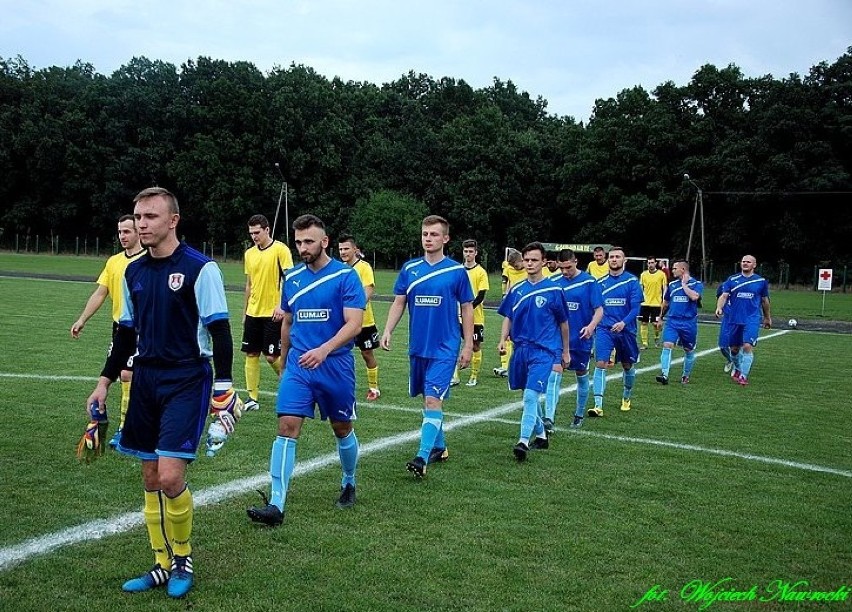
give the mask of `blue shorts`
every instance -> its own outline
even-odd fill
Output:
[[[527,389],[540,393],[546,392],[549,378],[554,364],[560,362],[560,356],[539,347],[515,344],[509,366],[509,388],[514,390]]]
[[[662,335],[662,342],[665,343],[669,342],[675,344],[680,344],[686,351],[691,351],[696,347],[697,337],[697,322],[693,320],[681,321],[669,319],[666,323]]]
[[[575,350],[572,348],[570,352],[571,361],[567,370],[577,372],[584,371],[588,371],[591,358],[591,349],[590,345],[588,349],[579,349]]]
[[[120,452],[146,460],[156,460],[161,456],[194,460],[210,407],[213,381],[213,373],[209,362],[203,361],[195,364],[170,366],[166,368],[141,365],[137,363],[134,369],[133,385],[127,414],[118,447]]]
[[[756,347],[758,341],[761,324],[758,321],[745,324],[732,324],[728,338],[729,344],[726,346],[733,347],[739,347],[746,343]]]
[[[739,346],[732,343],[735,324],[730,322],[730,317],[725,316],[721,319],[718,341],[718,346],[721,348],[726,348],[732,346]]]
[[[288,353],[286,366],[281,378],[277,399],[276,412],[278,416],[296,416],[308,418],[315,418],[315,406],[319,408],[321,419],[337,422],[348,422],[356,419],[355,406],[355,371],[354,358],[350,350],[337,355],[329,355],[317,369],[306,369],[299,365],[298,360],[302,353],[291,348]]]
[[[421,395],[443,400],[449,399],[450,393],[450,385],[456,366],[456,359],[432,359],[410,355],[409,396],[414,397]]]
[[[595,333],[595,349],[596,361],[607,362],[614,348],[616,352],[615,361],[619,363],[638,363],[639,359],[639,351],[635,333],[626,328],[619,333],[613,333],[610,329],[606,328],[598,327]]]

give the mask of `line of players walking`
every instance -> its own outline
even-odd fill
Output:
[[[176,239],[179,211],[176,198],[166,190],[154,187],[136,195],[134,216],[118,222],[124,252],[110,259],[94,294],[70,332],[75,338],[109,293],[114,302],[114,341],[96,389],[85,402],[91,417],[105,408],[109,386],[124,371],[121,429],[111,443],[118,451],[142,459],[146,527],[155,558],[154,568],[124,583],[124,591],[140,592],[166,585],[169,596],[182,598],[194,584],[190,539],[193,507],[184,469],[196,456],[208,411],[212,417],[206,439],[207,455],[215,456],[228,440],[243,412],[260,409],[261,354],[280,379],[276,403],[278,428],[270,453],[271,494],[246,512],[251,521],[272,527],[282,524],[304,418],[328,419],[337,445],[343,477],[335,506],[344,509],[355,506],[359,444],[353,425],[356,404],[353,347],[357,343],[367,370],[369,402],[381,397],[375,347],[391,351],[393,331],[409,310],[409,395],[424,399],[419,448],[405,468],[417,478],[425,478],[429,464],[448,460],[443,406],[459,379],[459,369],[470,367],[469,388],[479,384],[485,321],[483,303],[489,288],[487,274],[476,261],[477,242],[465,240],[463,265],[445,255],[450,223],[435,214],[422,219],[421,236],[423,255],[404,263],[395,283],[387,323],[380,338],[370,303],[374,287],[373,272],[352,236],[339,237],[340,261],[328,256],[329,239],[323,221],[313,215],[302,215],[293,222],[294,242],[301,262],[294,267],[288,247],[273,239],[267,218],[256,214],[247,223],[253,245],[245,255],[246,281],[242,346],[248,397],[244,404],[233,389],[231,336],[222,276],[215,263]],[[535,241],[508,257],[511,273],[504,266],[504,296],[498,311],[504,317],[497,346],[503,361],[494,374],[508,376],[509,388],[523,391],[523,412],[514,457],[523,462],[532,450],[549,448],[564,371],[574,371],[579,389],[571,427],[582,427],[590,390],[595,402],[587,415],[602,418],[607,367],[618,361],[623,367],[622,411],[629,411],[640,349],[636,337],[637,317],[646,298],[638,278],[625,270],[625,251],[618,246],[596,254],[590,273],[579,270],[574,252],[561,250],[549,267],[560,274],[545,275],[546,250]],[[763,310],[765,326],[770,325],[767,283],[754,273],[755,258],[745,256],[741,272],[721,285],[716,314],[723,317],[725,346],[739,349],[727,352],[738,383],[746,385],[760,325],[754,325],[754,304]],[[673,347],[678,343],[686,353],[682,382],[688,382],[697,333],[697,312],[703,284],[690,276],[687,261],[676,261],[671,269],[675,278],[662,293],[659,313],[642,311],[657,324],[666,316],[659,382],[667,385]],[[137,380],[130,394],[129,370]],[[589,381],[593,348],[596,366]]]

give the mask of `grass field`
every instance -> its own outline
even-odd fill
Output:
[[[619,413],[620,381],[608,384],[605,419],[590,422],[579,432],[559,428],[549,450],[536,452],[526,464],[517,464],[510,453],[518,432],[521,396],[487,373],[496,363],[497,316],[489,311],[483,377],[478,388],[455,388],[446,407],[450,461],[431,467],[425,481],[414,481],[403,467],[416,450],[420,401],[408,398],[404,328],[397,330],[393,352],[380,354],[382,398],[376,405],[360,404],[356,428],[362,447],[356,509],[347,512],[334,510],[340,474],[328,425],[309,421],[299,442],[299,470],[291,485],[285,525],[272,531],[249,523],[244,509],[260,500],[253,488],[266,488],[269,450],[276,426],[271,408],[276,385],[269,370],[263,371],[263,410],[243,417],[236,435],[215,459],[199,458],[188,473],[197,504],[193,539],[197,585],[185,602],[170,601],[162,591],[131,596],[120,593],[121,582],[152,563],[140,517],[141,500],[138,464],[112,453],[93,465],[78,465],[72,453],[85,421],[83,404],[100,369],[110,329],[108,309],[98,313],[77,342],[67,332],[93,287],[91,283],[0,278],[0,402],[10,410],[0,444],[0,461],[6,469],[0,485],[0,609],[17,610],[626,610],[655,584],[670,591],[666,601],[642,604],[638,609],[698,610],[702,603],[684,601],[679,593],[690,581],[732,578],[729,588],[763,590],[774,581],[809,581],[811,591],[852,587],[852,439],[848,367],[852,336],[795,332],[770,335],[759,345],[749,388],[730,385],[715,352],[698,359],[690,385],[655,385],[657,350],[644,352],[630,413]],[[714,603],[712,609],[788,610],[796,603],[775,601]],[[557,425],[564,425],[575,401],[567,379]],[[699,350],[713,348],[717,328],[702,326]],[[232,314],[240,313],[241,293],[228,294]],[[363,367],[358,357],[359,398],[365,393]],[[242,362],[236,357],[236,385],[243,385]],[[388,305],[378,303],[377,318],[384,322]],[[824,608],[848,609],[848,600]],[[93,277],[103,262],[93,259]]]

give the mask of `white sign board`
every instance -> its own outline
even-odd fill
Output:
[[[818,278],[818,285],[817,289],[820,291],[831,291],[832,289],[833,269],[819,269]]]

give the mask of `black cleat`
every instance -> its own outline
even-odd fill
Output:
[[[276,506],[269,503],[266,494],[261,491],[258,491],[263,498],[264,506],[260,507],[253,506],[247,509],[247,514],[252,521],[274,527],[282,524],[284,517],[283,512]]]
[[[518,442],[513,448],[513,453],[518,462],[522,462],[526,460],[529,449],[528,445],[522,442]]]
[[[573,421],[570,426],[573,429],[578,429],[582,427],[583,423],[584,417],[575,415],[573,418]]]
[[[447,448],[433,448],[430,452],[428,462],[430,464],[440,462],[444,462],[448,460],[449,454]]]
[[[336,507],[342,509],[353,508],[356,502],[356,491],[355,486],[351,484],[347,484],[341,489],[341,493],[339,498],[335,504]]]
[[[656,375],[655,380],[659,383],[663,385],[668,385],[669,381],[668,382],[668,377],[664,375]]]
[[[529,446],[530,450],[544,450],[549,448],[549,441],[546,437],[544,438],[536,437]]]
[[[420,479],[424,478],[426,473],[426,463],[420,456],[415,456],[411,461],[407,462],[406,469]]]
[[[546,434],[549,436],[553,434],[555,428],[553,420],[545,417],[542,421]]]

